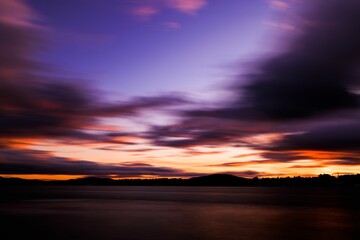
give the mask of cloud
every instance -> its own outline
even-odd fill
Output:
[[[281,139],[272,143],[269,149],[278,150],[309,150],[332,151],[359,151],[360,141],[360,125],[359,121],[354,123],[330,125],[318,128],[312,129],[306,132],[288,135]]]
[[[283,53],[270,59],[261,65],[257,73],[250,77],[251,81],[242,89],[245,97],[241,100],[263,116],[272,119],[292,119],[305,118],[341,109],[350,109],[359,107],[359,96],[352,90],[358,87],[358,78],[353,74],[360,58],[360,34],[358,30],[360,26],[360,7],[357,1],[333,1],[321,1],[327,7],[319,6],[320,10],[307,15],[308,24],[303,26],[301,35],[291,43],[289,48]]]
[[[204,116],[226,118],[236,118],[242,120],[259,118],[269,120],[287,120],[308,118],[344,109],[357,109],[359,105],[359,96],[356,92],[360,83],[356,71],[360,57],[360,34],[358,30],[360,26],[360,9],[359,2],[353,0],[345,2],[336,0],[320,1],[323,5],[318,6],[316,11],[305,14],[307,24],[300,25],[302,33],[288,43],[286,49],[281,53],[262,62],[255,71],[244,76],[240,76],[232,91],[237,97],[232,104],[215,110],[192,112]],[[247,79],[245,83],[243,78]]]
[[[221,151],[201,151],[193,149],[188,149],[186,152],[185,156],[193,156],[210,155],[214,155],[224,153]]]
[[[289,8],[289,3],[285,1],[281,0],[271,0],[270,3],[270,4],[272,7],[281,9],[285,8]]]
[[[206,0],[165,0],[165,1],[168,5],[169,6],[178,10],[185,13],[190,14],[194,14],[201,9],[206,6],[207,2]]]
[[[291,149],[317,149],[321,150],[342,149],[354,149],[358,143],[357,135],[358,121],[354,116],[358,116],[360,99],[359,92],[360,30],[360,2],[353,0],[347,1],[333,0],[327,1],[323,0],[312,3],[312,9],[302,14],[303,21],[299,24],[299,32],[292,37],[281,52],[259,62],[254,70],[238,77],[230,89],[233,99],[226,99],[216,107],[208,107],[194,108],[189,111],[182,112],[183,118],[176,124],[170,126],[154,127],[148,136],[154,139],[154,144],[163,146],[180,147],[191,147],[203,145],[234,145],[245,146],[265,151],[271,149],[285,152]],[[264,139],[263,134],[277,134],[277,139],[270,139],[266,142],[257,142],[256,135]],[[342,126],[344,118],[348,121],[356,121],[350,126]]]
[[[208,165],[208,166],[213,167],[241,167],[251,165],[267,164],[271,164],[278,163],[277,161],[269,160],[252,160],[250,161],[245,161],[233,162],[229,162],[217,164]]]
[[[103,177],[127,177],[156,176],[170,177],[174,176],[181,177],[195,176],[196,174],[168,167],[160,167],[149,164],[136,162],[137,163],[104,164],[82,160],[76,160],[53,156],[51,153],[45,151],[31,150],[16,150],[7,148],[9,149],[0,149],[0,174],[42,174],[65,175],[83,175]]]
[[[36,26],[30,21],[32,21],[39,18],[38,14],[36,13],[23,2],[25,1],[19,0],[10,1],[6,0],[0,0],[0,22],[15,26],[24,27],[32,27]]]
[[[161,146],[166,146],[171,147],[184,148],[196,146],[218,146],[221,144],[227,144],[237,142],[238,134],[233,132],[230,130],[223,129],[219,130],[213,129],[207,129],[204,125],[203,128],[198,127],[194,130],[194,126],[190,126],[186,127],[183,125],[178,125],[169,127],[163,126],[154,126],[143,136],[151,140],[152,140],[154,145]]]
[[[97,140],[107,137],[92,135],[84,131],[91,127],[99,125],[99,119],[105,117],[121,117],[132,116],[146,110],[184,104],[188,102],[181,95],[171,94],[148,97],[138,97],[130,100],[106,103],[102,100],[101,96],[82,84],[70,79],[57,79],[43,76],[48,72],[46,65],[37,61],[32,57],[41,43],[39,39],[43,38],[41,29],[36,28],[30,24],[19,24],[15,19],[17,15],[19,20],[25,21],[29,16],[26,6],[17,1],[13,1],[9,6],[2,1],[1,4],[10,9],[18,7],[21,11],[10,21],[0,16],[0,49],[1,53],[0,60],[0,138],[22,137],[49,138],[71,137],[80,139]]]
[[[307,160],[315,160],[318,164],[316,165],[322,165],[323,167],[333,165],[360,165],[360,152],[338,151],[330,151],[308,150],[303,149],[301,150],[288,150],[270,151],[266,151],[261,154],[266,159],[264,163],[273,161],[275,163],[286,163]],[[251,163],[251,161],[248,162]]]
[[[138,112],[150,109],[159,108],[165,108],[171,106],[176,106],[188,104],[192,102],[183,95],[175,93],[170,93],[172,94],[167,94],[155,96],[145,97],[135,97],[127,101],[122,101],[118,103],[104,104],[97,106],[93,106],[93,110],[89,113],[98,116],[105,116],[128,115],[136,115]]]
[[[181,105],[190,103],[184,96],[173,93],[148,97],[137,97],[132,99],[107,102],[103,100],[101,95],[86,86],[83,81],[75,81],[71,79],[59,79],[51,77],[45,77],[49,70],[45,64],[37,61],[33,56],[39,48],[46,40],[43,35],[43,29],[30,22],[37,16],[21,1],[0,1],[0,129],[0,174],[60,174],[106,176],[139,176],[143,175],[162,176],[187,176],[192,174],[180,170],[164,167],[159,167],[144,163],[108,164],[102,164],[90,161],[69,159],[55,156],[51,152],[32,150],[31,146],[40,140],[46,140],[50,139],[59,143],[70,144],[96,143],[117,145],[122,144],[134,144],[133,140],[140,137],[134,133],[125,133],[115,129],[102,128],[101,119],[118,117],[125,118],[139,115],[144,111]]]
[[[207,0],[150,0],[146,1],[138,1],[131,3],[136,5],[130,9],[130,13],[135,16],[141,18],[139,19],[144,19],[148,20],[164,11],[168,8],[173,9],[179,12],[191,15],[195,15],[196,13],[207,5]],[[172,28],[178,28],[181,26],[175,22],[168,22],[167,27]]]
[[[256,156],[259,154],[257,153],[250,153],[246,154],[241,154],[233,156],[232,158],[242,158]]]
[[[27,136],[32,133],[35,135],[57,135],[60,129],[66,133],[69,129],[73,129],[91,121],[84,118],[83,112],[90,104],[91,100],[84,90],[74,85],[68,84],[41,76],[34,73],[42,69],[46,69],[46,66],[38,62],[31,57],[38,47],[39,41],[41,37],[40,31],[31,24],[18,23],[28,19],[30,10],[26,11],[27,7],[19,1],[12,1],[9,5],[1,3],[12,11],[19,8],[19,12],[13,15],[13,18],[10,22],[7,17],[0,17],[0,49],[2,53],[0,57],[0,137],[19,136],[17,135]],[[5,16],[3,12],[1,16]]]
[[[290,168],[299,169],[303,169],[318,168],[322,168],[326,166],[319,164],[315,164],[317,165],[295,165],[288,167]]]
[[[228,162],[217,164],[207,165],[213,167],[242,167],[252,165],[259,165],[268,164],[272,165],[284,163],[299,163],[296,165],[291,166],[288,168],[318,168],[332,166],[337,166],[341,165],[346,166],[356,166],[360,165],[360,153],[338,152],[314,151],[305,150],[291,151],[265,151],[260,154],[263,159],[261,160],[254,160],[240,161]]]
[[[149,19],[154,16],[158,14],[159,12],[159,10],[154,7],[150,6],[138,6],[132,9],[132,14],[143,19]]]
[[[162,96],[135,98],[129,101],[124,101],[117,103],[100,104],[98,97],[87,94],[84,88],[66,83],[50,81],[44,81],[40,82],[34,81],[30,82],[24,81],[8,84],[4,81],[0,81],[0,89],[3,94],[1,96],[0,110],[1,114],[0,119],[0,137],[58,137],[91,138],[90,134],[84,132],[88,126],[91,128],[95,125],[99,124],[98,119],[104,117],[124,117],[137,115],[142,111],[185,103],[185,100],[174,96]]]
[[[43,29],[37,27],[31,23],[32,17],[37,16],[21,1],[0,1],[1,10],[0,15],[0,101],[0,143],[9,139],[32,138],[52,139],[61,141],[71,139],[82,141],[100,141],[118,143],[127,143],[113,138],[120,138],[114,134],[119,134],[114,130],[91,132],[89,130],[96,128],[101,129],[101,118],[107,118],[136,116],[144,111],[190,103],[184,96],[174,93],[148,97],[138,97],[128,100],[105,102],[100,94],[86,86],[84,81],[79,81],[72,79],[59,79],[52,77],[45,77],[50,72],[45,64],[37,61],[33,56],[39,50],[39,46],[45,42]],[[9,21],[8,13],[18,10]]]

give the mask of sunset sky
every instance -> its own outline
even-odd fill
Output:
[[[190,177],[214,173],[227,173],[245,177],[309,176],[321,174],[348,174],[360,172],[360,67],[360,2],[356,0],[139,0],[0,0],[0,176],[43,179],[67,179],[88,176],[120,178]]]

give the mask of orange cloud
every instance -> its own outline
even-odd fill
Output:
[[[231,157],[234,158],[243,158],[256,156],[260,155],[257,153],[249,153],[245,154],[241,154]]]
[[[26,149],[38,143],[38,139],[30,138],[14,138],[1,139],[0,137],[0,147],[6,148],[19,149]]]

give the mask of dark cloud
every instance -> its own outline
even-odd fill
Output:
[[[279,152],[278,152],[265,152],[261,154],[263,158],[267,158],[263,160],[252,160],[242,161],[228,162],[217,164],[210,165],[208,166],[219,167],[241,167],[250,165],[254,165],[271,164],[284,163],[296,161],[304,159],[309,159],[309,157],[305,156],[300,153]]]
[[[284,53],[268,60],[261,66],[257,73],[250,77],[251,82],[241,89],[243,96],[239,101],[253,109],[264,117],[272,119],[296,119],[309,117],[340,109],[355,108],[359,106],[359,96],[352,91],[359,86],[359,77],[355,75],[360,58],[360,3],[355,0],[345,1],[332,0],[328,1],[321,1],[316,10],[306,15],[306,22],[302,23],[300,36],[295,39]]]
[[[201,145],[204,146],[215,146],[219,145],[219,142],[225,143],[229,143],[235,141],[236,134],[230,131],[225,130],[207,129],[199,129],[201,128],[193,129],[192,127],[186,128],[180,128],[172,126],[173,127],[154,127],[147,133],[146,137],[152,139],[154,144],[159,146],[163,146],[184,148]]]
[[[327,149],[326,151],[299,149],[297,151],[291,150],[291,151],[282,149],[284,150],[272,151],[266,151],[262,153],[262,157],[266,158],[268,160],[259,161],[256,163],[282,163],[295,162],[301,160],[314,160],[322,166],[335,165],[360,165],[360,151],[330,151]],[[248,160],[247,164],[251,164],[253,162]]]
[[[273,142],[274,150],[282,150],[292,149],[291,145],[299,145],[295,149],[321,149],[325,150],[338,149],[354,149],[358,144],[357,123],[347,127],[341,126],[339,119],[349,118],[348,114],[358,115],[360,99],[359,94],[360,80],[359,76],[360,50],[360,2],[356,0],[343,1],[339,0],[320,0],[311,2],[299,19],[297,29],[299,30],[288,42],[281,53],[262,61],[255,70],[239,77],[231,89],[233,100],[218,107],[194,109],[183,113],[184,117],[177,125],[169,126],[170,131],[156,131],[153,135],[154,143],[162,146],[181,147],[190,147],[198,145],[208,145],[233,144],[237,142],[239,146],[243,146],[266,149],[264,145],[244,141],[246,137],[267,133],[298,133],[294,135],[286,135],[283,140]],[[330,122],[335,123],[333,127],[323,127]],[[238,125],[229,130],[229,126]],[[181,133],[178,138],[175,133]]]
[[[345,157],[335,160],[326,162],[326,163],[331,164],[347,166],[359,166],[360,164],[360,155],[354,155],[354,157],[348,156],[350,157]]]
[[[290,162],[299,160],[304,159],[309,159],[309,157],[301,153],[297,152],[283,152],[267,151],[269,152],[265,152],[261,153],[261,156],[272,161],[281,162]]]
[[[260,155],[262,159],[256,159],[241,161],[228,162],[217,164],[211,165],[209,166],[220,167],[241,167],[251,165],[272,164],[283,163],[294,162],[300,160],[308,159],[312,159],[312,158],[300,151],[299,152],[275,151],[265,151],[255,154],[244,154],[239,156],[240,158],[243,157],[247,157],[251,156]]]
[[[145,163],[138,163],[106,164],[82,160],[73,160],[61,157],[52,156],[50,152],[35,150],[8,149],[0,149],[0,174],[49,174],[72,175],[81,175],[111,177],[139,177],[143,175],[154,176],[181,176],[185,177],[190,176],[195,176],[195,174],[172,168],[155,166]]]
[[[188,103],[180,94],[171,94],[149,97],[139,97],[125,101],[105,103],[98,94],[85,86],[85,82],[69,79],[57,79],[43,76],[50,75],[46,65],[35,60],[33,55],[45,41],[42,29],[31,23],[32,17],[30,9],[20,2],[14,1],[14,4],[0,4],[3,9],[0,13],[0,119],[0,138],[17,138],[22,137],[45,138],[51,137],[55,139],[63,137],[96,141],[105,139],[109,141],[110,135],[99,136],[83,131],[89,126],[99,124],[99,118],[106,117],[126,117],[136,115],[145,110]]]
[[[104,104],[100,103],[98,97],[86,93],[86,89],[82,87],[61,82],[56,82],[52,79],[47,80],[39,78],[44,81],[23,81],[18,84],[16,83],[9,86],[0,81],[1,102],[0,107],[0,126],[1,136],[6,137],[60,137],[64,136],[77,138],[77,137],[90,139],[97,137],[92,137],[84,132],[87,126],[98,124],[98,119],[104,117],[126,117],[135,115],[142,111],[156,108],[177,105],[186,101],[176,96],[161,96],[138,98],[125,102]]]
[[[185,96],[178,93],[171,93],[173,94],[168,94],[156,96],[146,97],[135,97],[129,101],[125,101],[115,104],[114,103],[106,105],[102,105],[97,107],[93,106],[94,108],[90,111],[96,116],[107,116],[107,117],[123,115],[137,115],[141,111],[157,108],[182,105],[192,103]]]
[[[335,151],[349,151],[360,152],[359,145],[360,147],[360,123],[356,123],[342,124],[331,125],[318,128],[312,129],[306,132],[288,135],[278,141],[273,142],[269,149],[280,151],[281,150],[312,150]]]
[[[54,156],[47,152],[11,147],[14,143],[19,144],[24,139],[44,139],[69,144],[95,143],[124,144],[129,145],[134,144],[131,139],[139,136],[135,134],[109,130],[94,131],[94,126],[101,130],[101,118],[129,117],[135,116],[144,111],[190,103],[182,95],[174,93],[149,97],[138,97],[126,101],[106,102],[97,93],[86,86],[86,82],[73,79],[59,79],[47,76],[57,75],[49,69],[46,64],[36,61],[34,55],[46,42],[44,29],[31,22],[38,17],[23,2],[14,0],[11,5],[0,0],[0,127],[0,174],[61,174],[106,176],[110,175],[123,176],[157,175],[164,176],[187,176],[188,173],[175,169],[163,167],[157,167],[147,164],[103,164],[87,161],[73,160]]]
[[[257,159],[242,161],[227,162],[223,163],[210,165],[207,166],[216,167],[241,167],[251,165],[273,164],[284,163],[291,163],[304,160],[316,160],[317,164],[316,165],[318,167],[324,167],[330,165],[360,165],[360,151],[353,152],[349,151],[339,152],[333,151],[335,152],[328,151],[297,149],[298,150],[290,149],[282,149],[277,151],[263,151],[257,154],[264,158],[261,160],[255,160]],[[310,165],[295,165],[289,168],[299,168],[309,166],[309,168],[315,166],[314,163]],[[244,154],[245,156],[254,154]]]
[[[225,135],[214,132],[204,132],[200,133],[192,134],[191,138],[186,138],[182,139],[178,138],[172,140],[167,137],[165,138],[167,139],[160,139],[156,140],[155,144],[159,146],[180,147],[180,148],[185,147],[189,147],[201,145],[203,146],[206,145],[218,145],[218,142],[222,140],[227,140],[222,138],[227,135]]]
[[[262,130],[265,131],[269,131],[267,126],[261,126],[261,124],[249,127],[248,123],[244,123],[228,119],[213,119],[198,117],[185,117],[179,122],[173,125],[165,126],[153,126],[142,136],[151,140],[154,145],[171,147],[184,148],[199,146],[215,147],[223,145],[235,145],[239,146],[248,144],[241,140],[241,138],[257,133]]]

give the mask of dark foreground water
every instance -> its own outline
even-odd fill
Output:
[[[359,190],[353,189],[253,188],[249,187],[143,187],[88,187],[83,186],[49,187],[38,187],[0,187],[0,239],[5,240],[23,239],[74,240],[116,240],[144,240],[149,239],[180,240],[227,240],[290,239],[360,240],[360,199]]]

